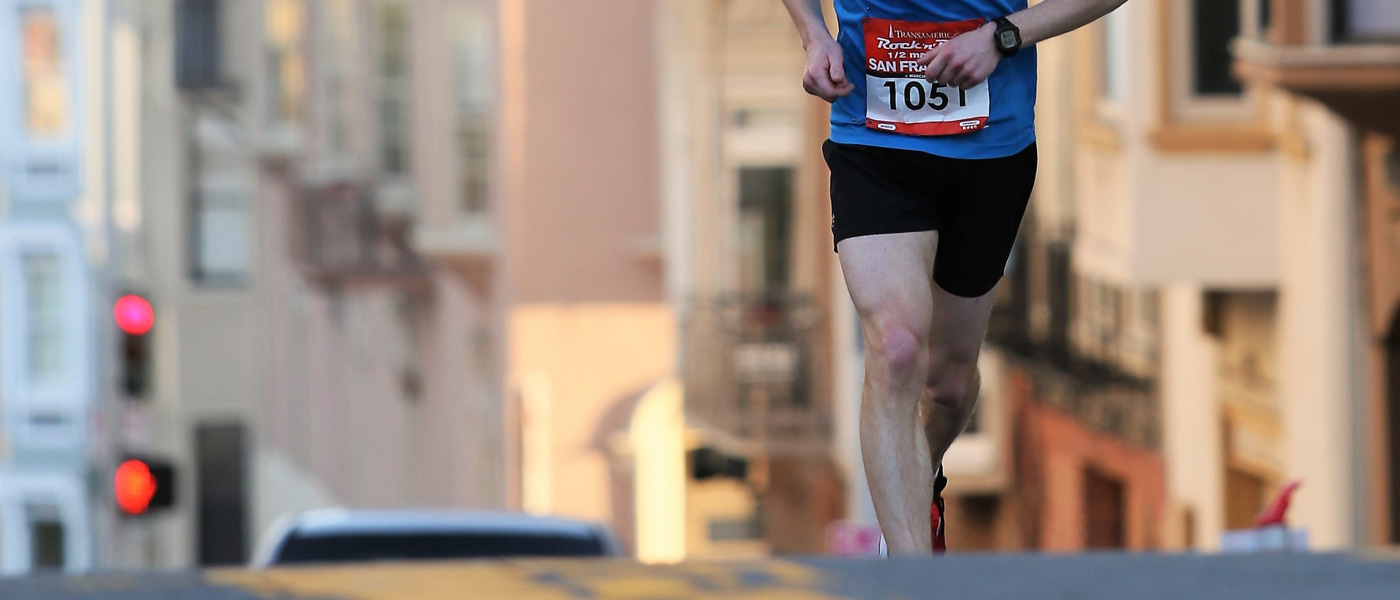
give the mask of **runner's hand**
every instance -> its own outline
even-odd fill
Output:
[[[919,63],[927,67],[926,79],[935,84],[966,89],[982,83],[992,74],[1002,56],[994,44],[994,27],[983,26],[937,46],[918,59]]]
[[[808,48],[806,67],[803,79],[804,91],[832,103],[854,91],[854,85],[848,82],[844,70],[844,54],[839,44],[835,40],[829,39],[814,43]]]

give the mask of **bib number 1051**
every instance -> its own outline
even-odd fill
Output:
[[[885,80],[884,87],[888,89],[889,107],[891,111],[931,109],[935,111],[943,111],[949,108],[951,102],[959,109],[968,106],[967,90],[961,88],[954,88],[950,86],[935,85],[923,79],[909,79],[902,82],[893,80]],[[955,95],[951,96],[942,90],[956,90]],[[903,99],[903,106],[899,105]]]
[[[990,86],[987,80],[966,88],[934,84],[925,79],[927,69],[917,58],[965,33],[975,30],[985,22],[980,19],[943,23],[916,22],[872,18],[864,20],[866,59],[866,127],[885,132],[917,136],[963,135],[985,129],[990,119]]]

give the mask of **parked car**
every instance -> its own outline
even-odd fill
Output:
[[[379,561],[461,560],[525,557],[616,557],[622,554],[620,546],[608,528],[598,523],[572,519],[533,516],[519,513],[416,510],[367,510],[321,509],[284,517],[266,531],[253,561],[254,567]]]

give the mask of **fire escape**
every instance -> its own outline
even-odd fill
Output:
[[[297,203],[300,226],[298,261],[307,279],[326,285],[390,284],[417,287],[427,282],[427,264],[410,248],[411,220],[399,201],[361,182],[338,181],[333,183],[302,187]]]
[[[693,305],[686,326],[686,366],[687,412],[702,423],[775,455],[802,455],[828,453],[831,433],[831,407],[818,401],[819,371],[816,339],[820,313],[813,296],[772,292],[768,293],[722,295]]]

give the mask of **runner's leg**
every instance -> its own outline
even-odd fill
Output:
[[[975,407],[981,383],[977,362],[990,319],[996,286],[1003,274],[1034,187],[1038,157],[1034,143],[1013,156],[997,159],[949,161],[942,169],[961,176],[952,178],[953,191],[937,197],[941,236],[932,289],[934,309],[930,337],[930,368],[924,402],[925,432],[935,470],[955,438],[962,432]]]
[[[924,431],[930,451],[932,468],[936,470],[948,448],[966,426],[976,405],[981,381],[977,361],[989,322],[995,290],[977,298],[963,298],[946,292],[935,284],[932,288],[933,308],[929,342],[930,366],[923,398]]]
[[[933,465],[919,412],[919,400],[927,386],[931,320],[934,308],[931,277],[937,234],[933,231],[856,237],[840,241],[839,255],[845,280],[860,318],[866,342],[865,370],[860,423],[862,456],[873,502],[891,554],[928,554],[931,550],[929,508],[933,493]]]

